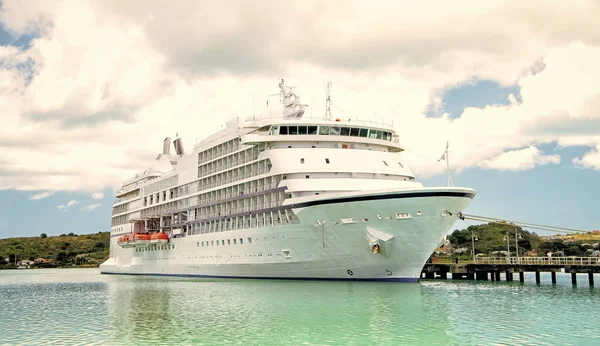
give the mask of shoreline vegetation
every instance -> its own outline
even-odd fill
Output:
[[[0,239],[0,269],[23,269],[48,268],[97,267],[109,257],[110,232],[99,232],[94,234],[85,234],[79,235],[72,233],[55,236],[48,236],[44,233],[36,237],[24,237]]]
[[[444,260],[449,259],[453,261],[458,258],[460,260],[473,260],[473,254],[478,257],[502,257],[518,255],[525,257],[545,257],[550,251],[555,256],[597,257],[600,246],[600,231],[583,231],[575,233],[540,236],[535,232],[531,232],[513,224],[505,222],[494,222],[486,224],[473,225],[461,230],[457,229],[447,236],[447,242],[432,254],[432,259]]]
[[[474,256],[499,257],[516,254],[517,244],[519,256],[544,256],[551,251],[556,256],[572,256],[583,257],[598,256],[600,248],[600,231],[594,231],[560,235],[542,236],[506,222],[495,222],[486,224],[473,225],[461,230],[457,229],[447,236],[447,242],[432,254],[431,259],[437,261],[472,260]],[[58,236],[48,236],[43,233],[39,236],[0,239],[0,269],[97,267],[109,257],[110,232],[98,232],[100,233],[78,235],[71,233]]]

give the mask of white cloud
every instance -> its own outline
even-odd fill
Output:
[[[102,203],[98,203],[96,204],[88,205],[82,208],[81,207],[81,211],[88,212],[93,210],[102,205],[100,204]]]
[[[49,197],[55,193],[52,191],[48,191],[46,192],[42,192],[34,195],[30,197],[30,200],[40,200]]]
[[[477,166],[484,168],[491,169],[515,171],[530,170],[537,166],[546,165],[551,163],[555,164],[559,164],[561,160],[559,155],[548,155],[546,156],[541,153],[538,148],[532,146],[527,148],[505,152],[491,159],[482,162]]]
[[[600,170],[600,144],[595,149],[587,153],[581,158],[574,158],[573,163],[577,166],[584,168],[592,168],[596,170]]]
[[[324,113],[324,82],[333,80],[334,115],[346,118],[377,119],[393,117],[402,144],[434,160],[442,153],[446,141],[450,141],[452,167],[458,169],[481,166],[483,161],[493,166],[503,152],[555,141],[564,146],[580,143],[593,147],[600,144],[600,97],[600,26],[596,25],[600,4],[529,1],[525,7],[521,1],[459,1],[460,6],[430,1],[410,3],[387,1],[367,5],[362,1],[347,2],[342,9],[338,4],[305,1],[291,5],[275,1],[230,4],[180,2],[167,7],[160,1],[35,2],[7,0],[2,3],[0,23],[17,34],[34,33],[38,36],[27,49],[0,46],[0,106],[3,116],[0,170],[0,189],[98,191],[107,187],[116,187],[135,172],[145,169],[160,150],[163,137],[179,132],[189,149],[195,140],[210,134],[231,118],[251,116],[254,99],[257,114],[264,110],[265,95],[276,91],[276,81],[282,76],[295,86],[316,117]],[[459,119],[424,117],[424,111],[443,112],[443,91],[477,79],[490,79],[505,85],[517,84],[521,89],[521,97],[509,96],[508,105],[466,109]],[[416,173],[425,176],[443,172],[443,166],[428,162],[407,152],[406,157]],[[598,167],[591,151],[580,159],[582,167]],[[144,133],[134,140],[123,133]],[[533,160],[535,166],[545,161]]]
[[[102,192],[96,192],[91,195],[92,199],[97,199],[95,200],[102,199],[104,198],[104,193]]]
[[[59,205],[56,207],[60,210],[65,210],[69,208],[78,204],[79,204],[79,202],[75,200],[71,200],[66,203],[66,204]]]

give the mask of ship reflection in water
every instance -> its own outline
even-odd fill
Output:
[[[117,277],[109,285],[110,337],[114,343],[125,344],[143,341],[165,344],[181,343],[186,344],[299,344],[304,343],[321,344],[327,340],[342,344],[380,344],[417,343],[427,340],[429,344],[446,344],[448,340],[445,331],[448,327],[444,314],[438,314],[433,310],[440,309],[439,305],[427,306],[422,298],[424,288],[419,284],[391,284],[335,282],[218,280],[212,281],[183,279],[179,280],[142,277]]]
[[[597,337],[597,318],[581,318],[581,311],[597,311],[600,307],[600,290],[581,285],[572,288],[569,274],[558,274],[558,285],[552,285],[549,279],[538,286],[532,278],[524,283],[451,281],[431,281],[420,283],[317,282],[303,281],[202,280],[128,276],[100,275],[95,269],[0,271],[0,315],[5,316],[6,323],[0,323],[0,345],[56,345],[61,344],[110,345],[147,344],[264,345],[334,344],[373,345],[445,345],[496,344],[509,341],[515,344],[588,344]],[[560,318],[548,318],[548,305],[553,316],[560,312]]]

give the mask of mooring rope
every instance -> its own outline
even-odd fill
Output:
[[[572,233],[587,232],[584,230],[580,230],[569,228],[538,224],[516,221],[475,215],[459,213],[459,219],[464,220],[470,220],[483,222],[494,223],[509,223],[518,226],[535,229],[556,232]]]

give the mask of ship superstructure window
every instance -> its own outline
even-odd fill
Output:
[[[365,128],[353,127],[321,126],[289,125],[291,126],[272,126],[270,133],[272,135],[327,135],[346,136],[370,138],[391,141],[393,136],[391,132]]]
[[[326,158],[325,161],[328,165],[330,162],[329,158]]]
[[[236,244],[236,239],[233,239],[233,242],[235,246]]]
[[[305,163],[305,159],[303,158],[301,158],[300,161],[301,164],[304,164]]]

